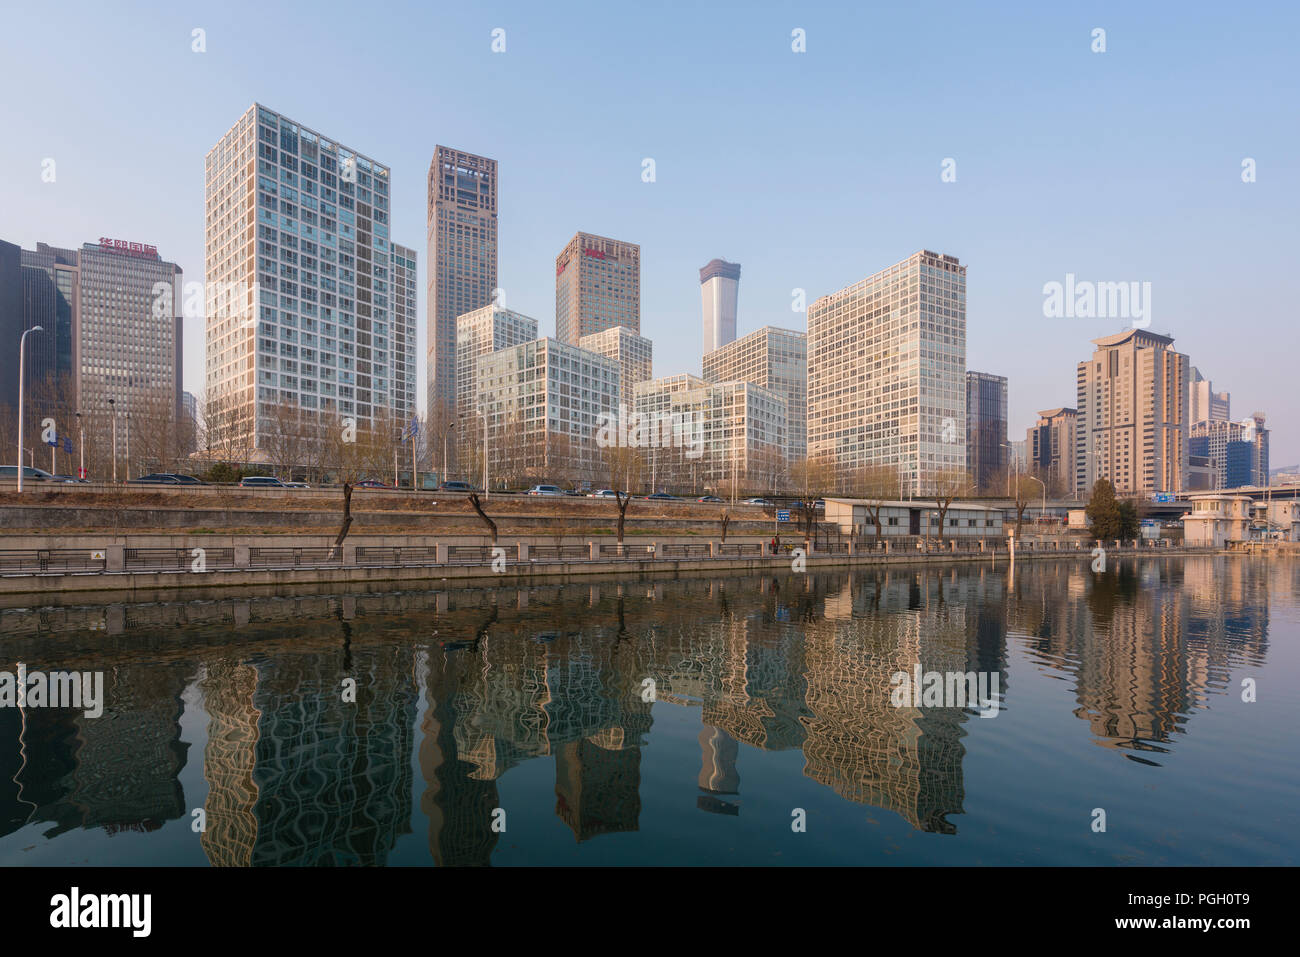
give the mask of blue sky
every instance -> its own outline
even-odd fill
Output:
[[[1116,319],[1045,319],[1043,284],[1065,278],[1152,283],[1152,330],[1169,333],[1207,377],[1232,394],[1234,419],[1260,409],[1270,417],[1273,467],[1300,461],[1300,425],[1294,416],[1300,137],[1297,133],[1297,4],[1259,4],[1240,9],[1196,3],[879,5],[850,3],[622,4],[295,4],[301,15],[264,3],[23,5],[7,10],[0,46],[0,239],[75,246],[103,235],[150,243],[202,281],[204,154],[254,100],[392,166],[393,239],[420,251],[420,358],[424,357],[425,177],[435,143],[487,154],[500,162],[500,280],[508,303],[554,333],[554,256],[578,229],[642,244],[642,332],[654,340],[656,375],[700,370],[698,267],[717,255],[742,264],[739,332],[769,324],[804,329],[790,292],[801,287],[811,302],[925,248],[956,255],[968,268],[968,367],[1010,377],[1010,435],[1020,439],[1038,409],[1074,404],[1075,363],[1091,354],[1090,339],[1122,328]],[[187,321],[186,388],[202,391],[202,319]],[[1257,161],[1257,182],[1241,182],[1245,157]],[[505,29],[506,52],[492,53],[492,29]],[[791,52],[793,29],[806,31],[806,53]],[[41,182],[43,159],[56,160],[56,182]],[[643,158],[655,159],[656,182],[641,181]],[[191,51],[193,29],[206,31],[206,53]],[[941,181],[943,159],[956,160],[956,182]],[[1096,27],[1106,29],[1106,53],[1091,51]]]

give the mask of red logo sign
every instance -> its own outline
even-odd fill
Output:
[[[600,259],[606,259],[607,257],[603,251],[592,248],[584,248],[583,253],[587,256]]]
[[[102,237],[98,241],[101,247],[129,255],[155,259],[160,258],[156,246]]]

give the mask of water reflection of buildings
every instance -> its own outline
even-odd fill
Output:
[[[187,813],[178,779],[187,755],[179,728],[186,685],[196,681],[207,716],[203,772],[208,788],[202,848],[212,864],[368,864],[388,861],[400,836],[409,833],[417,789],[431,860],[442,865],[489,864],[499,838],[492,826],[502,776],[526,760],[554,760],[555,812],[579,841],[640,828],[643,747],[652,742],[652,704],[642,696],[651,678],[659,708],[699,708],[697,807],[734,816],[743,806],[746,750],[801,750],[804,774],[849,801],[886,808],[921,830],[951,834],[965,801],[963,736],[973,728],[997,728],[958,708],[893,708],[890,679],[896,671],[993,672],[1007,694],[1007,630],[1040,666],[1074,678],[1075,710],[1102,744],[1133,750],[1164,750],[1209,695],[1227,690],[1233,669],[1261,661],[1267,649],[1268,592],[1297,593],[1295,563],[1253,572],[1244,562],[1217,558],[1115,562],[1105,576],[1091,573],[1084,559],[1023,564],[1010,594],[1004,567],[909,567],[776,578],[586,583],[535,588],[297,598],[0,613],[15,660],[53,660],[111,672],[105,724],[66,712],[0,710],[0,831],[48,821],[51,834],[78,827],[149,828]],[[357,704],[343,702],[339,684],[346,675],[358,679]]]

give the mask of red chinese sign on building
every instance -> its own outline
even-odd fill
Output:
[[[140,257],[158,259],[159,255],[156,246],[102,237],[98,241],[101,247],[117,252]]]

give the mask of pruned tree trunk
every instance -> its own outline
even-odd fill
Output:
[[[727,531],[731,518],[728,512],[724,510],[721,516],[720,522],[721,524],[721,540],[724,544],[726,541]]]
[[[630,493],[625,493],[620,491],[616,491],[616,501],[619,513],[617,525],[617,542],[620,547],[624,544],[625,517],[627,508],[630,503],[631,499]]]
[[[332,560],[334,556],[342,545],[348,533],[353,520],[351,515],[350,506],[352,487],[348,482],[344,482],[343,487],[344,499],[343,518],[340,530],[326,560]]]
[[[480,519],[485,523],[489,530],[491,539],[493,545],[497,544],[498,532],[497,525],[484,511],[478,496],[477,492],[471,492],[469,496],[469,500]]]

